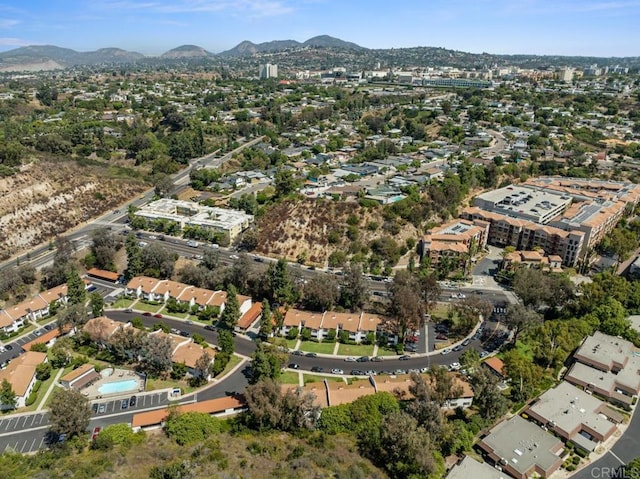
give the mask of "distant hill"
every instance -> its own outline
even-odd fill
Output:
[[[366,49],[354,43],[345,41],[326,35],[320,35],[312,38],[302,43],[294,40],[282,40],[266,42],[258,44],[248,41],[244,41],[231,49],[220,53],[219,56],[226,57],[231,57],[248,56],[260,53],[266,53],[280,51],[288,49],[305,47],[320,48],[330,48],[350,50],[366,50]]]
[[[127,51],[117,48],[105,48],[94,51],[82,52],[50,45],[36,45],[23,47],[0,53],[0,71],[25,70],[47,70],[71,67],[77,65],[91,65],[115,63],[132,63],[145,57],[141,53]]]
[[[202,58],[213,57],[214,55],[213,53],[209,52],[203,48],[195,45],[183,45],[176,48],[170,50],[162,54],[159,58],[168,59],[174,59],[197,58]]]

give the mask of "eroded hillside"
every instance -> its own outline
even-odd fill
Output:
[[[46,241],[120,204],[148,188],[141,180],[110,176],[107,170],[96,167],[79,167],[73,162],[40,162],[31,164],[15,175],[0,179],[0,259],[5,259],[38,244]]]
[[[307,264],[325,266],[330,255],[335,251],[342,251],[348,256],[366,253],[372,241],[385,237],[392,237],[400,248],[406,244],[406,239],[418,239],[418,229],[410,223],[405,223],[400,227],[394,222],[393,226],[384,219],[382,206],[371,208],[361,207],[357,202],[303,199],[294,201],[286,201],[269,209],[258,223],[259,230],[257,252],[268,255],[282,257],[295,261],[302,257]]]

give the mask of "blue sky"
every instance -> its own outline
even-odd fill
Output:
[[[182,44],[196,44],[214,52],[226,50],[243,40],[258,42],[280,39],[305,40],[316,35],[327,34],[371,48],[434,46],[473,52],[614,56],[640,56],[640,0],[8,0],[0,2],[0,51],[33,44],[51,44],[83,51],[106,47],[118,47],[154,56]]]

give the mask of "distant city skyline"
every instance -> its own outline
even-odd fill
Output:
[[[395,48],[421,46],[439,47],[476,53],[557,55],[610,57],[640,56],[640,0],[400,0],[393,2],[386,0],[6,0],[0,4],[0,52],[28,45],[47,44],[84,51],[107,47],[116,47],[149,55],[157,55],[183,44],[194,44],[216,53],[232,48],[243,40],[259,43],[268,41],[293,39],[301,42],[318,35],[326,34],[370,48]]]

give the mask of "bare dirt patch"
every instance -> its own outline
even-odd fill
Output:
[[[136,179],[118,178],[110,177],[105,169],[94,167],[80,167],[72,162],[49,162],[43,161],[32,165],[15,175],[0,179],[0,259],[5,259],[46,241],[121,204],[149,188],[141,181]]]

